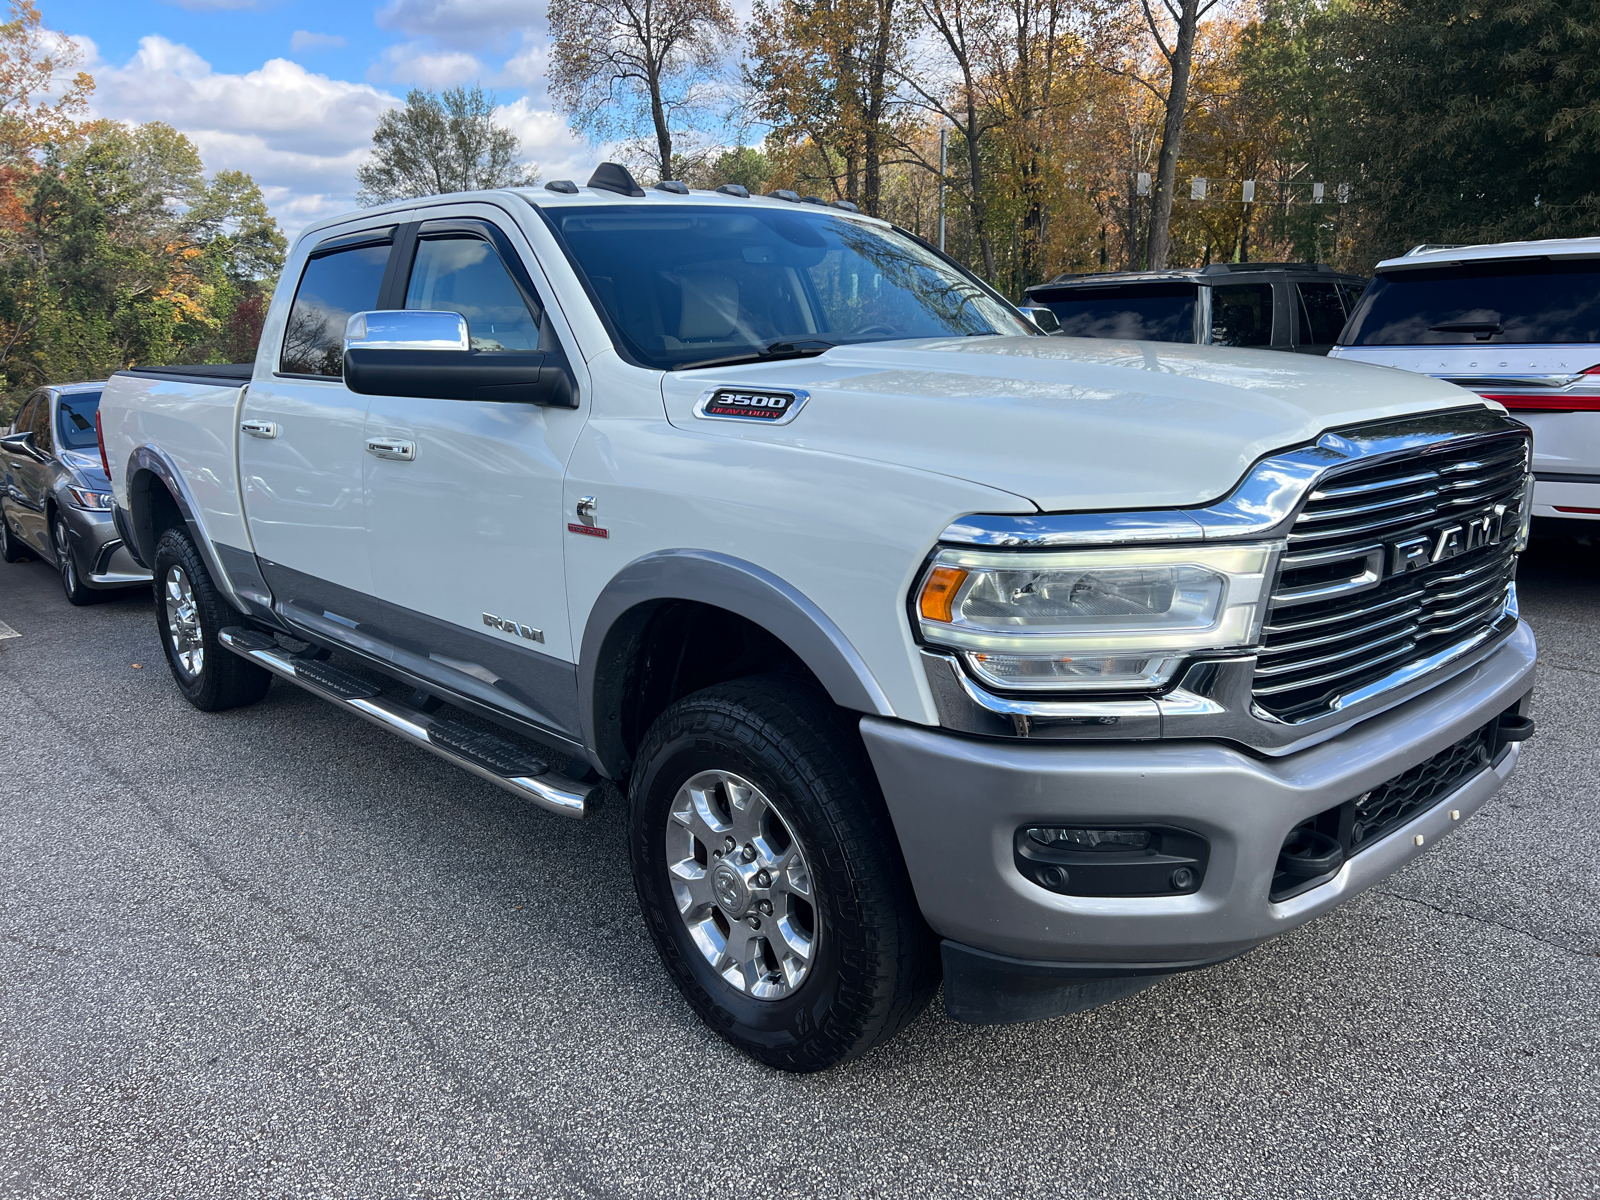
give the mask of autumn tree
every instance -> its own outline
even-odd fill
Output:
[[[476,84],[472,88],[458,87],[438,94],[420,89],[410,90],[403,107],[382,113],[373,132],[373,158],[357,170],[359,204],[372,205],[402,199],[476,190],[530,185],[538,180],[537,170],[520,162],[520,142],[514,132],[494,120],[495,99]]]
[[[550,95],[578,129],[598,139],[654,136],[658,178],[676,178],[675,140],[704,120],[714,108],[711,84],[737,31],[737,22],[726,0],[549,0],[547,19],[553,41],[548,79]]]
[[[1155,50],[1157,70],[1150,70],[1139,53],[1125,53],[1108,67],[1128,76],[1150,92],[1161,105],[1163,115],[1160,146],[1157,156],[1145,259],[1151,270],[1167,267],[1171,244],[1171,220],[1184,122],[1188,111],[1196,40],[1201,22],[1221,0],[1161,0],[1139,0],[1136,14],[1121,13],[1122,22],[1141,22]]]
[[[750,57],[744,77],[755,117],[792,147],[808,143],[835,198],[851,200],[875,216],[880,208],[885,157],[896,144],[897,85],[905,73],[905,57],[918,20],[912,0],[757,0],[748,33]]]

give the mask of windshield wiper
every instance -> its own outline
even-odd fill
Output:
[[[812,357],[822,354],[835,347],[837,343],[821,339],[785,339],[770,343],[766,347],[741,354],[674,365],[671,369],[680,370]]]
[[[1478,341],[1486,341],[1491,337],[1504,332],[1501,323],[1490,321],[1448,321],[1428,327],[1430,332],[1453,333],[1472,333]]]

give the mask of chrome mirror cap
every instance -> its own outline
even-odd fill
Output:
[[[355,313],[347,322],[343,344],[345,350],[470,351],[470,340],[467,321],[460,313],[446,311],[406,310],[385,310]]]

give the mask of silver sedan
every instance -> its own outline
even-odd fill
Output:
[[[95,421],[104,381],[42,388],[28,398],[6,436],[0,436],[0,558],[9,563],[33,555],[57,565],[67,597],[75,605],[91,604],[109,590],[149,582],[151,576],[133,560],[113,522],[109,481],[100,457]]]

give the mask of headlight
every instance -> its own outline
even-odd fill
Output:
[[[84,509],[96,511],[109,511],[112,507],[112,493],[93,491],[75,487],[68,487],[68,491],[77,507]]]
[[[1169,680],[1186,652],[1248,647],[1258,641],[1273,565],[1282,542],[1249,544],[1044,553],[944,550],[937,555],[919,589],[917,604],[921,632],[928,642],[963,651],[970,670],[990,685],[1005,689],[1069,691],[1158,688]]]

